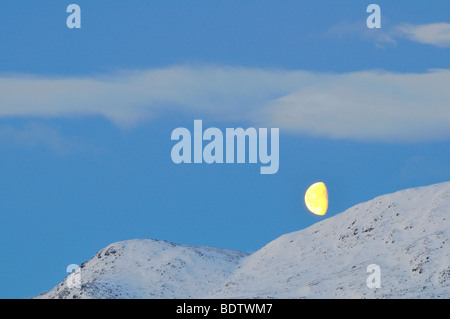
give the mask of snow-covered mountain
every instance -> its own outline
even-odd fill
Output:
[[[84,298],[140,298],[198,298],[209,294],[221,283],[225,280],[236,267],[241,259],[247,255],[246,253],[218,248],[189,246],[180,245],[170,242],[151,239],[139,240],[138,239],[114,243],[101,250],[91,259],[84,263],[61,283],[49,292],[41,295],[36,298],[56,298],[61,299]]]
[[[342,213],[322,221],[306,229],[281,236],[251,255],[239,252],[215,248],[186,246],[155,240],[134,240],[115,243],[102,250],[80,267],[81,287],[67,287],[73,273],[50,292],[43,294],[37,298],[450,298],[450,182],[418,188],[409,189],[378,197],[372,200],[355,206]],[[379,265],[381,288],[371,288],[367,287],[368,265]]]

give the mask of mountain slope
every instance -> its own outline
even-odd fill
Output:
[[[244,260],[224,285],[216,290],[210,297],[217,298],[269,298],[273,297],[280,298],[450,298],[450,183],[443,183],[426,187],[409,189],[382,196],[355,206],[340,214],[318,223],[306,229],[281,236]],[[372,264],[379,265],[381,272],[381,288],[369,289],[366,282],[369,275],[366,268]]]
[[[216,248],[186,246],[155,240],[134,240],[115,243],[102,250],[80,268],[81,288],[68,288],[72,274],[50,292],[43,294],[37,298],[450,298],[450,182],[425,187],[409,189],[378,197],[372,200],[355,206],[342,213],[322,221],[306,229],[281,236],[251,255],[244,253]],[[367,267],[372,264],[379,265],[381,272],[381,288],[367,288]]]

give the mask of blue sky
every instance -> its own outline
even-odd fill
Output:
[[[3,244],[0,253],[1,298],[28,298],[50,289],[64,278],[67,265],[81,263],[112,242],[136,238],[154,238],[192,245],[205,245],[253,252],[284,233],[299,230],[363,201],[404,188],[420,186],[450,180],[450,111],[448,85],[450,78],[450,2],[435,0],[431,6],[427,1],[263,1],[73,1],[81,7],[82,29],[66,28],[68,1],[18,1],[0,3],[0,238]],[[280,169],[276,175],[260,175],[259,164],[175,165],[170,159],[172,130],[179,127],[193,128],[194,119],[202,119],[204,127],[280,127]],[[329,189],[330,206],[327,215],[320,217],[308,213],[302,199],[308,186],[317,181],[324,181]],[[369,31],[366,26],[366,7],[371,3],[380,4],[383,28]]]

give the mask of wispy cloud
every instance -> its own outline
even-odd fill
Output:
[[[40,123],[32,122],[21,126],[5,125],[0,126],[0,145],[8,145],[16,147],[33,148],[38,148],[42,147],[51,151],[59,155],[65,155],[73,153],[84,152],[88,150],[87,146],[83,143],[75,139],[64,136],[60,131],[53,127]]]
[[[251,68],[203,66],[178,66],[161,69],[117,73],[83,78],[61,78],[33,77],[24,75],[0,76],[0,117],[20,116],[27,117],[65,117],[89,115],[101,115],[120,125],[132,125],[164,116],[167,111],[186,112],[196,117],[206,117],[227,121],[245,121],[252,125],[279,127],[286,132],[316,136],[356,140],[391,141],[419,141],[450,139],[450,91],[447,86],[450,81],[450,70],[433,70],[424,74],[414,73],[401,74],[379,71],[369,71],[338,74]]]
[[[259,106],[272,98],[282,96],[294,90],[297,85],[308,80],[310,76],[305,72],[291,72],[271,70],[219,67],[192,67],[178,66],[169,68],[140,71],[127,71],[84,78],[54,78],[30,76],[26,75],[0,76],[0,117],[11,116],[66,117],[84,115],[102,115],[121,125],[133,125],[141,121],[158,116],[168,110],[176,109],[178,111],[211,113],[228,117],[241,117],[240,113]]]
[[[443,22],[417,25],[413,24],[402,24],[389,27],[383,27],[379,29],[368,29],[364,23],[360,22],[361,23],[342,23],[332,27],[328,31],[326,34],[343,38],[349,35],[357,36],[361,38],[373,40],[378,47],[383,47],[387,44],[396,45],[399,39],[406,39],[413,42],[444,48],[450,47],[450,23]]]
[[[386,30],[386,28],[376,29],[369,29],[364,22],[354,23],[343,22],[339,24],[332,27],[327,31],[327,35],[334,37],[343,38],[350,36],[355,36],[362,39],[373,41],[377,47],[385,48],[386,44],[391,45],[396,45],[397,43],[396,39],[392,36],[392,32]]]
[[[450,47],[450,23],[434,23],[432,24],[417,25],[409,24],[405,24],[398,26],[394,29],[396,31],[392,34],[403,37],[415,42],[427,44],[436,46],[441,47]]]

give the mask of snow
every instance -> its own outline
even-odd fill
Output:
[[[82,285],[80,289],[67,287],[67,279],[47,293],[37,298],[450,298],[450,182],[424,187],[408,189],[375,198],[315,224],[308,228],[281,236],[251,255],[240,252],[208,247],[185,246],[156,240],[132,240],[111,244],[81,266]],[[366,282],[368,276],[367,267],[371,264],[379,265],[381,272],[381,288],[368,288]]]
[[[171,242],[149,239],[136,239],[111,244],[97,253],[92,259],[80,266],[80,288],[74,287],[70,288],[68,281],[74,273],[68,276],[64,281],[49,292],[41,295],[36,298],[80,298],[84,299],[97,298],[132,298],[136,299],[153,298],[197,298],[205,295],[212,291],[218,283],[223,282],[236,267],[239,260],[248,255],[241,252],[216,248],[179,245]]]

